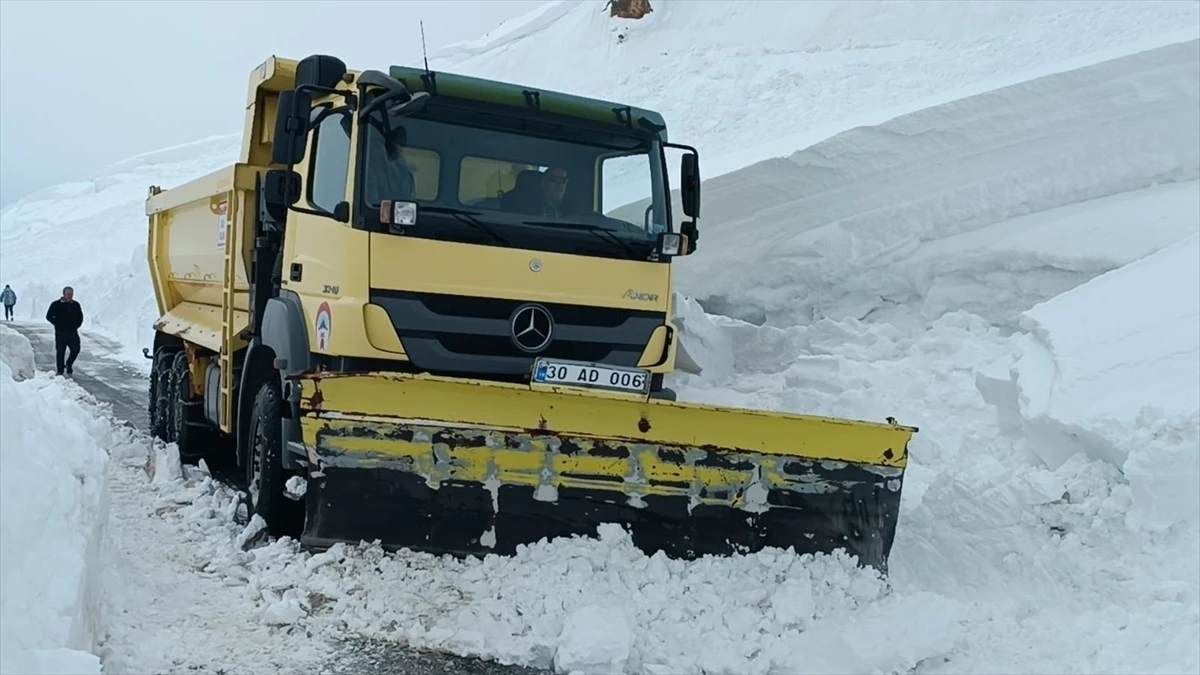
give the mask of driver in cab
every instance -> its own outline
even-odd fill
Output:
[[[563,215],[562,203],[569,179],[567,173],[564,169],[555,167],[548,170],[541,174],[542,202],[542,216],[559,216]]]
[[[552,167],[543,172],[532,170],[523,171],[518,175],[513,189],[502,197],[502,208],[519,213],[552,217],[560,217],[564,215],[563,200],[568,184],[568,175],[565,169],[558,167]]]

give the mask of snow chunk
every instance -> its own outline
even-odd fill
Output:
[[[302,476],[290,476],[285,484],[285,493],[288,497],[297,501],[303,499],[307,491],[307,482]]]
[[[14,380],[19,382],[34,377],[36,372],[33,349],[28,339],[20,333],[6,326],[0,325],[0,358],[10,369]]]
[[[588,605],[573,611],[566,617],[554,660],[555,667],[561,672],[612,673],[624,673],[633,645],[633,631],[625,614],[621,609],[612,606]]]
[[[292,625],[307,615],[306,609],[302,604],[294,589],[290,589],[278,600],[271,603],[263,613],[263,622],[269,625]]]
[[[734,365],[734,353],[732,341],[726,331],[722,330],[724,318],[707,314],[696,301],[676,292],[673,299],[673,320],[679,332],[679,344],[676,367],[681,372],[703,375],[713,381],[723,381],[732,374]]]

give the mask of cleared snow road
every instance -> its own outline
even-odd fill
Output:
[[[105,337],[89,333],[82,336],[80,354],[74,366],[73,380],[100,401],[111,405],[115,416],[142,431],[148,430],[146,379],[127,365],[112,358],[112,354],[119,350],[119,345]],[[4,324],[26,336],[34,347],[35,363],[38,370],[54,372],[55,366],[54,339],[51,326],[18,322]]]
[[[319,672],[332,675],[386,673],[473,675],[531,675],[548,672],[432,651],[409,649],[392,642],[347,636],[344,640],[334,638],[335,646],[328,655],[320,655],[319,640],[312,641],[318,655],[294,653],[291,641],[270,633],[267,627],[254,625],[253,617],[241,616],[245,605],[232,598],[228,584],[198,572],[178,550],[187,540],[174,523],[163,518],[164,507],[146,488],[145,477],[117,464],[110,466],[112,541],[125,565],[121,570],[106,570],[111,595],[118,596],[119,610],[110,613],[102,656],[111,670],[151,672],[168,663],[172,671],[197,673],[230,671],[233,663],[261,672]],[[144,434],[148,431],[146,377],[115,358],[120,346],[105,337],[85,332],[82,337],[82,349],[74,368],[74,381],[103,404],[110,404],[114,417]],[[4,324],[25,335],[33,345],[37,370],[53,371],[55,364],[53,334],[49,325],[14,322]],[[182,643],[163,644],[163,636],[183,637]]]

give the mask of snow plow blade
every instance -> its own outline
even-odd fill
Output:
[[[792,548],[798,553],[830,552],[843,547],[863,564],[884,570],[896,528],[908,442],[916,428],[903,426],[632,398],[627,395],[408,374],[319,374],[299,378],[301,426],[310,465],[303,545],[313,548],[378,540],[387,549],[405,548],[441,554],[512,554],[521,545],[571,535],[595,536],[599,523],[621,523],[641,550],[681,558],[749,552],[766,547]]]

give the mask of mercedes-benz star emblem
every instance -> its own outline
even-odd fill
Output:
[[[532,259],[529,264],[530,270],[536,273],[540,271],[542,267],[541,261],[537,259]]]
[[[532,304],[519,306],[514,312],[511,319],[511,329],[513,342],[522,350],[529,353],[541,352],[550,343],[554,327],[552,318],[548,310],[540,305]]]

